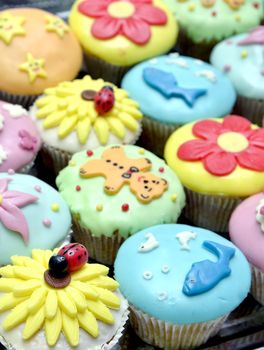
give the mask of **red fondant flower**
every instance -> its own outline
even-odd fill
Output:
[[[158,8],[152,5],[152,0],[96,0],[85,0],[78,6],[78,10],[84,15],[96,18],[91,28],[92,34],[99,39],[109,39],[119,35],[123,35],[130,40],[137,44],[142,45],[149,41],[151,36],[150,25],[164,25],[167,21],[167,16],[165,12]],[[122,6],[127,6],[127,12],[123,15],[120,13],[113,14],[113,7],[118,3],[126,3]]]
[[[193,133],[198,139],[187,141],[179,147],[177,154],[180,159],[190,161],[201,161],[207,171],[214,175],[221,176],[227,175],[234,171],[237,165],[243,168],[250,169],[256,171],[264,171],[264,128],[252,129],[251,124],[247,119],[237,116],[227,116],[222,123],[217,122],[213,120],[206,120],[195,123],[192,130]]]

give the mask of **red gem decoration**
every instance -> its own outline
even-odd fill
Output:
[[[122,205],[122,210],[123,212],[127,212],[129,209],[129,205],[126,203]]]
[[[98,92],[96,94],[94,98],[95,108],[97,112],[101,115],[105,114],[113,108],[115,102],[115,98],[113,88],[110,86],[105,86]]]
[[[83,15],[90,17],[95,18],[91,28],[91,32],[95,38],[103,40],[110,39],[118,35],[123,35],[129,40],[134,42],[135,44],[142,45],[146,44],[151,39],[151,34],[150,25],[165,25],[167,22],[167,16],[165,12],[159,8],[152,5],[153,1],[149,0],[140,1],[138,0],[126,0],[134,6],[134,12],[130,17],[124,18],[119,18],[111,17],[108,11],[108,7],[117,0],[105,0],[97,1],[85,0],[79,4],[78,9]]]
[[[164,171],[164,167],[160,167],[159,170],[160,173],[163,173]]]
[[[218,16],[217,15],[217,12],[215,11],[214,11],[210,14],[214,17]]]
[[[80,191],[81,189],[81,188],[78,184],[76,187],[76,191]]]
[[[258,2],[255,2],[252,4],[255,9],[259,9],[260,5]]]
[[[91,150],[87,150],[86,154],[88,155],[86,156],[90,156],[89,157],[93,155],[93,151]]]
[[[230,115],[225,117],[222,123],[217,122],[213,120],[205,120],[195,123],[192,130],[194,137],[195,135],[198,139],[185,142],[179,148],[177,154],[180,159],[188,161],[201,161],[205,169],[210,173],[217,176],[224,176],[233,172],[238,165],[243,168],[255,171],[264,171],[264,128],[254,129],[251,128],[251,123],[245,118],[234,115]],[[239,133],[247,139],[248,143],[248,147],[240,152],[230,152],[223,149],[217,144],[217,140],[220,135],[227,132],[234,132]]]
[[[88,260],[88,253],[86,249],[82,244],[76,243],[71,243],[69,244],[64,246],[59,250],[58,255],[64,256],[68,263],[68,267],[67,272],[72,272],[78,270],[86,264]]]

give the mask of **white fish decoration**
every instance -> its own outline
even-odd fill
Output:
[[[190,250],[188,243],[191,239],[195,239],[197,236],[197,234],[195,232],[191,231],[183,231],[176,234],[176,237],[179,241],[182,250]]]
[[[147,240],[146,241],[141,243],[138,249],[138,252],[147,252],[151,251],[159,246],[159,242],[156,239],[152,233],[147,233],[145,237],[146,237]]]

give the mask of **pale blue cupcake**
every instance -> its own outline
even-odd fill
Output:
[[[168,55],[157,57],[141,63],[132,68],[124,77],[122,83],[122,87],[128,91],[131,97],[140,104],[140,108],[145,116],[143,123],[143,133],[141,138],[144,142],[143,146],[155,153],[159,155],[163,155],[164,144],[171,133],[178,127],[184,124],[201,119],[224,116],[230,113],[234,105],[236,98],[236,94],[231,82],[222,72],[211,65],[202,61],[190,57],[180,56],[176,52]]]
[[[165,224],[151,227],[143,230],[132,236],[124,242],[119,251],[114,265],[115,277],[120,285],[120,290],[130,304],[132,325],[139,336],[148,343],[166,349],[178,349],[193,348],[205,342],[219,330],[231,311],[235,309],[248,294],[251,281],[250,267],[245,257],[238,248],[229,241],[211,231],[186,225],[174,224]]]

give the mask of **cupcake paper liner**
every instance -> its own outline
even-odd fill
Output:
[[[184,214],[186,218],[196,225],[210,230],[223,233],[228,231],[228,225],[230,217],[232,213],[236,206],[242,202],[242,198],[236,197],[228,197],[224,196],[208,195],[192,191],[191,189],[185,188],[186,198],[186,205],[184,210]]]
[[[251,264],[252,280],[251,289],[251,293],[254,298],[261,304],[264,305],[264,273],[257,268]]]
[[[253,123],[256,124],[261,127],[263,126],[264,110],[264,98],[263,100],[250,98],[239,96],[238,96],[236,104],[234,108],[234,112],[239,115],[243,116],[248,119]]]
[[[22,106],[27,109],[29,109],[29,108],[39,96],[40,95],[17,95],[2,91],[0,91],[0,100],[1,100],[14,104],[18,104]]]
[[[33,166],[34,166],[36,156],[30,163],[26,165],[18,171],[17,172],[19,173],[28,174]]]
[[[164,321],[153,318],[131,306],[130,318],[132,326],[139,337],[147,343],[168,350],[183,350],[192,349],[204,343],[218,332],[229,315],[225,315],[215,320],[206,322],[183,325],[171,324]]]
[[[99,262],[103,264],[109,265],[113,265],[118,250],[125,239],[117,232],[119,231],[114,232],[112,236],[110,237],[103,235],[96,237],[92,236],[91,231],[80,226],[79,222],[75,219],[73,219],[73,225],[74,227],[73,232],[73,236],[76,241],[82,244],[87,247],[90,257]]]
[[[45,143],[43,143],[42,148],[44,154],[42,154],[43,157],[45,161],[49,161],[47,160],[45,160],[46,155],[48,155],[52,160],[52,166],[55,173],[56,174],[58,174],[60,171],[61,170],[68,165],[70,158],[71,160],[72,155],[71,153],[64,151],[48,145]]]

